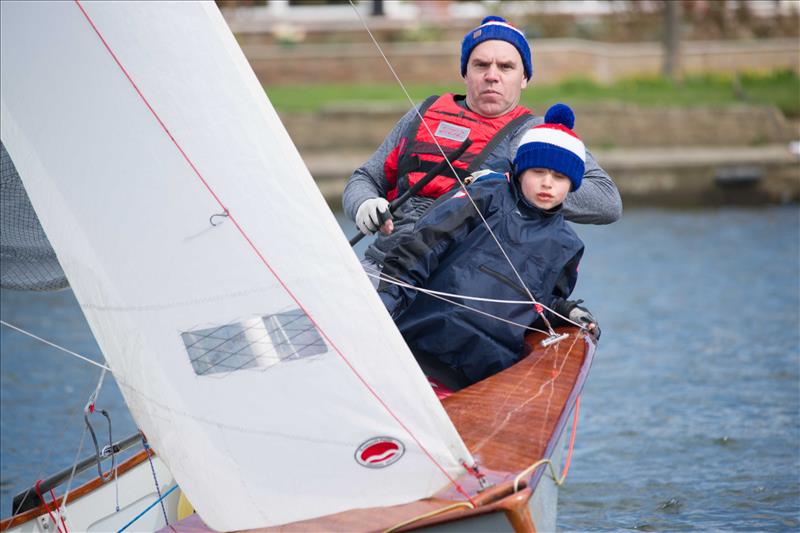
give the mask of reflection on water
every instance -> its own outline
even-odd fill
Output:
[[[583,398],[572,467],[560,496],[559,527],[568,530],[674,530],[693,529],[797,530],[800,521],[800,208],[785,207],[681,212],[653,210],[629,211],[619,223],[607,227],[575,226],[587,245],[576,293],[601,321],[603,336]],[[12,495],[36,480],[72,463],[82,431],[82,409],[99,376],[99,370],[4,328],[2,334],[0,434],[1,451],[0,516],[9,515]],[[36,294],[3,291],[1,310],[3,320],[19,325],[78,352],[101,358],[71,292]],[[136,430],[114,384],[107,381],[98,403],[112,412],[115,436],[123,437]],[[353,225],[347,224],[346,235],[354,233]]]

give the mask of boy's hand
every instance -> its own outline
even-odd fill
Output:
[[[600,328],[595,318],[588,309],[582,306],[578,305],[583,300],[578,300],[568,314],[569,319],[585,327],[588,331],[595,339],[599,339],[601,334]]]
[[[596,319],[588,309],[580,305],[583,303],[583,299],[573,300],[567,300],[559,299],[551,305],[554,312],[585,328],[595,339],[600,339],[601,331]]]

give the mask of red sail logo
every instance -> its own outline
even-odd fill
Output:
[[[370,468],[384,468],[394,463],[400,459],[405,451],[403,443],[396,439],[389,437],[375,437],[365,442],[356,450],[355,457],[356,461],[363,466]]]

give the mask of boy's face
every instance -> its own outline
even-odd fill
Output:
[[[563,202],[571,188],[571,182],[568,177],[558,172],[549,169],[541,168],[529,168],[522,173],[519,177],[520,187],[523,194],[527,200],[538,208],[547,210],[557,206]]]

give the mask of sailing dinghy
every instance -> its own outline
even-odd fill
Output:
[[[543,348],[540,334],[529,336],[531,353],[512,368],[439,401],[376,294],[219,11],[212,2],[73,2],[2,2],[0,136],[18,170],[32,204],[134,418],[197,513],[169,526],[179,531],[229,531],[271,528],[335,530],[410,528],[444,522],[456,528],[543,530],[554,528],[556,484],[568,415],[573,411],[593,357],[594,341],[577,328],[566,328],[569,338]],[[2,523],[19,531],[91,528],[73,522],[69,506],[58,518],[44,505]],[[70,501],[73,506],[102,490],[102,481]]]

